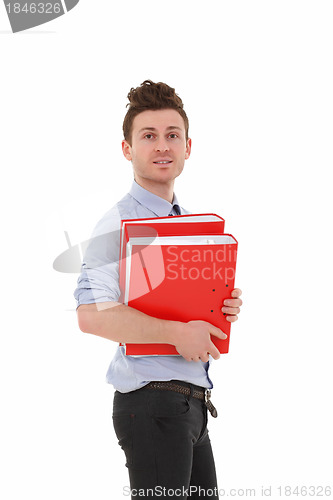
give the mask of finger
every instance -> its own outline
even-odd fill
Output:
[[[205,354],[203,354],[199,356],[199,359],[204,362],[208,362],[209,358],[209,354],[208,352]]]
[[[213,358],[214,359],[216,360],[220,358],[220,353],[219,351],[213,343],[212,344],[212,345],[209,352]]]
[[[222,307],[222,312],[228,314],[239,314],[240,312],[240,308],[238,307]]]
[[[226,316],[226,320],[232,323],[238,320],[238,316],[236,315],[232,316]]]
[[[235,298],[238,298],[242,293],[241,289],[237,288],[233,289],[231,292],[231,296]]]
[[[236,307],[240,307],[242,304],[242,300],[240,299],[225,299],[223,302],[223,303],[225,306]]]

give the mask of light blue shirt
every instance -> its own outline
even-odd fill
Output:
[[[119,282],[119,259],[120,227],[122,219],[133,219],[155,217],[164,217],[169,215],[186,214],[191,213],[179,206],[176,196],[174,195],[172,204],[160,197],[144,189],[134,181],[130,191],[111,209],[107,212],[97,224],[92,234],[89,245],[85,252],[80,275],[77,281],[77,287],[74,293],[77,305],[111,301],[118,301],[120,295]],[[208,372],[210,361],[206,363],[202,362],[187,361],[181,356],[151,356],[139,357],[125,356],[124,346],[118,346],[106,375],[107,382],[113,385],[115,389],[123,393],[135,390],[142,387],[151,381],[166,381],[174,379],[192,383],[207,388],[212,388],[213,384],[209,377]]]

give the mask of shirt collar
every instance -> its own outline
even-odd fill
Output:
[[[153,212],[156,216],[161,217],[167,216],[172,210],[173,206],[177,204],[180,208],[177,198],[174,193],[173,199],[173,203],[170,203],[166,200],[152,193],[141,186],[134,180],[131,188],[129,194],[141,204]]]

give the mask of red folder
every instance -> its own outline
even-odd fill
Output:
[[[148,238],[132,237],[126,245],[126,269],[124,303],[151,316],[163,319],[187,322],[193,320],[205,320],[222,329],[229,337],[223,341],[212,335],[212,340],[221,353],[227,353],[229,348],[230,325],[221,310],[224,299],[231,297],[230,293],[234,287],[237,250],[238,243],[232,235],[209,235],[174,237],[157,237],[152,241]],[[179,355],[174,346],[167,344],[130,344],[126,343],[126,355]]]
[[[170,217],[149,218],[141,219],[125,219],[121,221],[120,253],[119,257],[120,295],[119,302],[124,302],[124,292],[125,282],[126,246],[130,237],[151,237],[152,241],[157,236],[203,235],[216,234],[222,234],[224,231],[224,219],[216,214],[209,213],[207,214],[189,214]]]

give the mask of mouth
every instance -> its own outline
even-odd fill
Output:
[[[159,165],[167,165],[173,162],[170,160],[162,160],[160,161],[155,161],[152,163]]]

